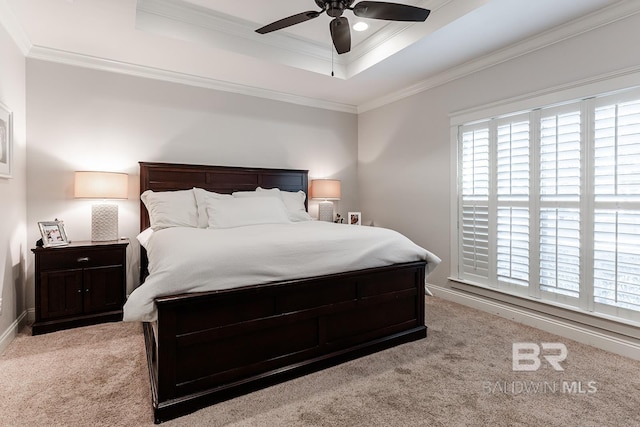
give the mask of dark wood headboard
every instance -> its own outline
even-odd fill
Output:
[[[140,194],[147,190],[158,191],[184,190],[196,187],[219,193],[229,194],[235,191],[254,191],[256,187],[271,188],[277,187],[285,191],[297,191],[301,190],[308,194],[308,170],[302,170],[216,166],[183,164],[140,162]],[[142,202],[140,202],[140,231],[146,229],[150,224],[147,210]],[[308,206],[305,199],[305,206]]]

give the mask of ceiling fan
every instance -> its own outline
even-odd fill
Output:
[[[334,18],[330,23],[330,31],[334,46],[338,54],[349,52],[351,48],[351,38],[348,19],[342,16],[345,10],[350,10],[358,17],[374,19],[397,21],[424,22],[430,14],[430,10],[413,6],[394,3],[373,1],[362,1],[351,7],[355,0],[341,0],[337,1],[315,0],[315,3],[322,9],[318,11],[308,11],[293,15],[277,21],[255,30],[258,34],[265,34],[316,18],[324,12]]]

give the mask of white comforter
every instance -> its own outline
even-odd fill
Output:
[[[154,298],[174,294],[206,291],[285,280],[303,278],[420,260],[427,260],[427,275],[441,262],[438,257],[415,244],[404,236],[392,230],[376,227],[344,225],[315,221],[297,223],[257,225],[223,229],[204,229],[175,227],[154,232],[147,243],[149,262],[149,275],[144,283],[132,292],[124,307],[124,321],[156,321]]]

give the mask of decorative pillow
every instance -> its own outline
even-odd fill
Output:
[[[234,197],[228,194],[222,194],[205,190],[201,188],[194,188],[193,189],[195,196],[197,206],[198,218],[198,228],[207,228],[208,226],[209,219],[207,211],[207,206],[206,202],[210,199],[230,199]]]
[[[198,223],[198,214],[195,196],[193,190],[184,190],[161,192],[155,192],[148,190],[141,194],[141,200],[145,205],[149,213],[151,228],[155,230],[172,227],[197,227]]]
[[[265,224],[290,223],[284,204],[280,199],[272,197],[240,197],[242,198],[220,199],[211,198],[207,200],[207,212],[209,219],[208,224],[209,228],[229,228],[250,225]]]
[[[301,190],[296,192],[283,191],[277,188],[266,189],[258,187],[255,193],[262,194],[268,194],[276,196],[280,196],[284,203],[291,221],[295,222],[308,221],[313,219],[307,212],[304,204],[306,197],[305,192]]]

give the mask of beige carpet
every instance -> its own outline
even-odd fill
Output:
[[[640,363],[437,298],[427,298],[428,339],[407,344],[203,409],[195,413],[163,424],[167,426],[568,426],[640,426]],[[141,326],[137,324],[113,323],[30,337],[28,327],[14,340],[0,360],[0,426],[153,426]],[[544,362],[536,372],[514,372],[512,366],[512,344],[518,342],[559,342],[567,345],[568,357],[561,364],[565,370],[560,373]]]

